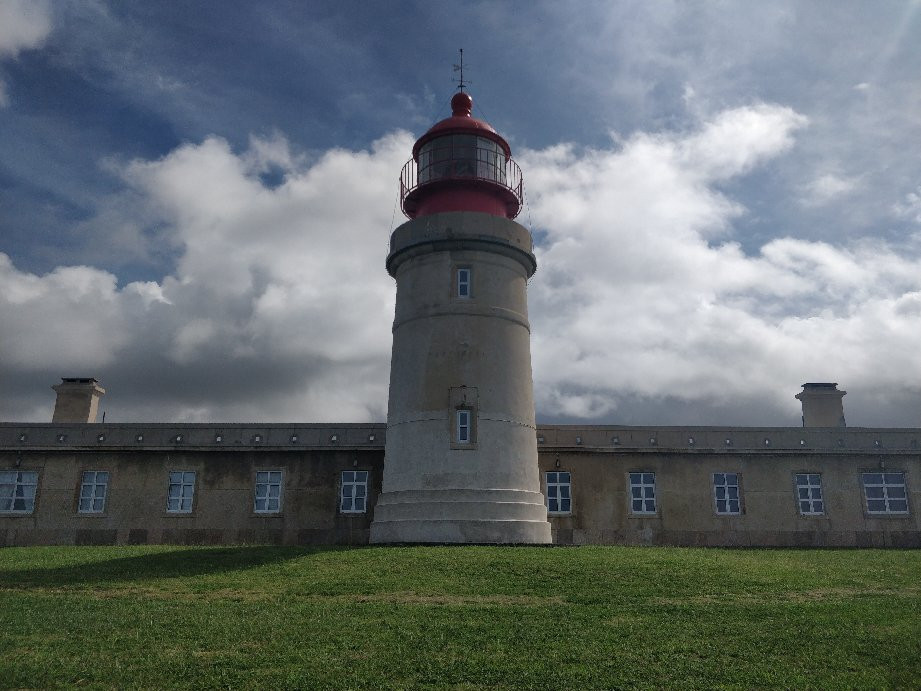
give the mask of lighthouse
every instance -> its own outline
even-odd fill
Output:
[[[400,177],[401,206],[408,219],[392,233],[386,267],[397,285],[383,482],[370,531],[372,543],[551,543],[551,532],[539,479],[526,288],[537,267],[530,232],[515,221],[522,204],[522,176],[506,140],[487,123],[472,116],[472,98],[462,88],[451,100],[452,115],[432,126],[416,143]]]

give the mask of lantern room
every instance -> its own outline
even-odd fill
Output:
[[[452,116],[441,121],[428,130],[413,146],[413,158],[405,165],[401,174],[401,206],[407,217],[414,218],[449,211],[476,211],[512,219],[518,215],[522,202],[522,179],[520,169],[512,159],[509,144],[487,123],[472,117],[472,97],[462,90],[451,99]]]

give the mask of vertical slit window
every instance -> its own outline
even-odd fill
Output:
[[[467,409],[461,409],[456,411],[456,441],[460,444],[469,444],[471,441],[471,411]]]
[[[456,271],[456,293],[458,298],[469,298],[471,295],[471,269],[467,268],[458,268]]]

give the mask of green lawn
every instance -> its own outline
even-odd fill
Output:
[[[0,687],[327,687],[331,688],[474,687],[588,688],[685,686],[708,687],[921,687],[921,550],[743,550],[601,547],[562,548],[428,547],[341,549],[258,547],[0,548]]]

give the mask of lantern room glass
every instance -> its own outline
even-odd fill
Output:
[[[441,179],[460,178],[468,178],[489,180],[505,185],[507,180],[506,170],[507,158],[501,146],[489,139],[472,135],[464,135],[456,134],[436,138],[421,146],[418,157],[418,183],[422,184]]]

